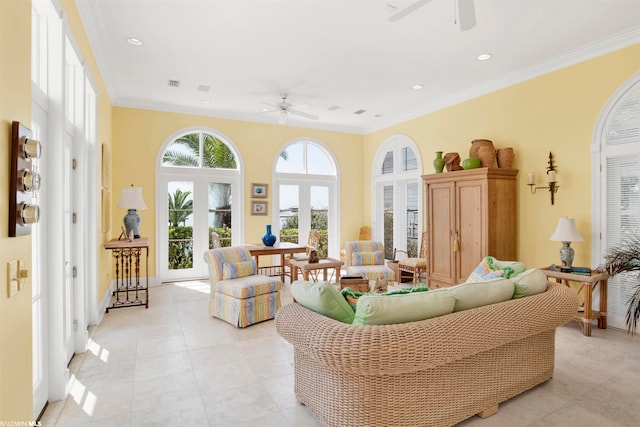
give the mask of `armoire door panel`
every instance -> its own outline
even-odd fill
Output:
[[[484,225],[486,220],[483,210],[484,188],[486,188],[485,181],[471,181],[459,183],[456,189],[457,220],[456,224],[459,242],[459,255],[457,259],[458,264],[456,270],[456,282],[461,283],[465,281],[482,259],[485,252],[486,244],[486,235]]]
[[[428,229],[430,238],[429,241],[429,259],[431,275],[434,280],[450,281],[455,277],[454,268],[455,268],[453,252],[453,234],[455,217],[453,216],[454,190],[454,186],[450,184],[443,185],[435,185],[431,187],[427,205],[428,213]]]

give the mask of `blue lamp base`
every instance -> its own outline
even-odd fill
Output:
[[[128,237],[133,231],[133,238],[140,238],[139,229],[141,222],[141,217],[137,213],[137,209],[128,209],[128,213],[123,217],[124,224],[126,231]]]

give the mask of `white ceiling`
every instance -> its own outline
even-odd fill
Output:
[[[319,116],[317,121],[289,115],[288,124],[364,134],[438,109],[640,41],[640,0],[475,0],[477,26],[463,33],[455,23],[454,0],[433,0],[397,22],[388,22],[390,3],[401,9],[415,2],[403,0],[303,0],[291,1],[257,0],[75,0],[77,4],[113,104],[263,122],[278,123],[278,113],[261,113],[266,104],[277,104],[281,93],[289,93],[289,100],[298,110]],[[145,45],[136,48],[126,43],[127,36],[142,39]],[[481,62],[475,58],[482,53],[492,53],[493,59]],[[180,81],[179,87],[168,87],[168,80]],[[412,90],[414,84],[425,85],[422,90]],[[202,85],[211,87],[207,92],[197,89]]]

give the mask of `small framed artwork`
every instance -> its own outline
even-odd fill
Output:
[[[268,202],[264,201],[252,201],[251,204],[251,215],[267,215],[268,213]]]
[[[251,197],[254,198],[267,198],[268,196],[268,184],[264,184],[252,183],[251,192]]]

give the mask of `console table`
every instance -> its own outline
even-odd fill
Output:
[[[115,272],[116,288],[113,292],[114,299],[111,305],[105,309],[107,313],[111,309],[135,306],[144,306],[148,309],[149,301],[148,268],[149,246],[149,239],[145,237],[141,237],[132,241],[113,239],[105,244],[104,248],[111,251],[114,260],[115,268]],[[140,278],[140,266],[143,248],[146,251],[145,256],[145,283],[142,284]]]
[[[606,315],[607,307],[607,291],[608,277],[607,273],[598,273],[593,269],[590,276],[554,271],[547,268],[542,270],[547,277],[555,279],[556,282],[563,283],[569,287],[568,281],[574,281],[580,283],[580,287],[576,293],[584,292],[584,312],[575,315],[574,320],[580,324],[584,335],[591,336],[591,331],[592,321],[597,319],[599,329],[607,329]],[[600,297],[599,310],[592,310],[592,293],[596,286],[599,286]]]

